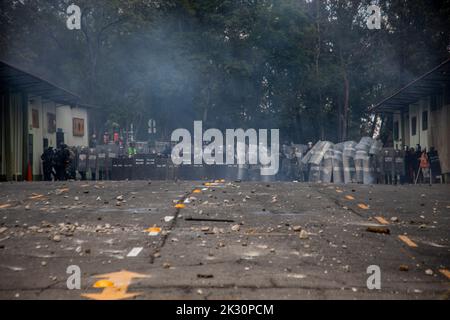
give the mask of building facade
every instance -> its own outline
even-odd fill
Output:
[[[423,75],[381,102],[375,106],[371,108],[371,112],[381,115],[391,115],[392,123],[393,146],[397,149],[402,149],[406,147],[416,148],[419,144],[422,149],[428,151],[432,148],[438,151],[441,169],[446,181],[450,183],[450,63],[450,58],[438,66]]]
[[[38,180],[42,177],[42,164],[40,158],[46,147],[56,147],[62,142],[70,146],[88,146],[89,133],[88,128],[89,123],[88,108],[80,104],[80,97],[45,80],[4,62],[0,62],[0,82],[1,86],[0,95],[0,180],[4,181],[33,179]]]

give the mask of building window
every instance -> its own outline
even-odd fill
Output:
[[[393,137],[395,141],[398,141],[399,139],[399,122],[397,121],[394,122],[393,133],[394,137]]]
[[[442,94],[438,94],[430,97],[430,107],[431,111],[434,111],[439,109],[443,107],[443,96]]]
[[[417,134],[417,117],[415,116],[411,118],[411,135],[414,136]]]
[[[428,111],[423,111],[422,114],[422,130],[424,131],[428,129]]]
[[[84,135],[84,119],[78,118],[73,118],[73,136],[83,137]]]
[[[35,128],[39,128],[39,114],[38,110],[34,109],[32,109],[32,127]]]
[[[47,125],[47,129],[48,133],[52,133],[51,134],[56,132],[56,115],[52,113],[47,113],[47,121],[48,121]]]

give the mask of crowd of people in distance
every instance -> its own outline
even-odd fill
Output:
[[[43,177],[45,181],[63,181],[69,179],[75,179],[76,175],[76,169],[74,165],[76,156],[76,152],[75,147],[69,147],[65,144],[61,144],[56,150],[52,147],[48,147],[41,156],[42,163],[43,167]]]

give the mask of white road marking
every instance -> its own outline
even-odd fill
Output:
[[[165,222],[169,222],[173,220],[175,218],[172,216],[165,216],[164,220]]]
[[[137,247],[133,248],[128,254],[127,257],[135,257],[139,255],[139,254],[143,249],[143,247]]]

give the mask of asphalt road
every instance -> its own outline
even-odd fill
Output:
[[[254,183],[225,181],[216,183],[153,181],[107,182],[28,183],[0,183],[0,299],[450,299],[450,185],[416,186],[313,185],[297,183]],[[67,289],[68,266],[80,267],[81,289]],[[380,289],[369,289],[367,268],[373,264],[380,268]]]

